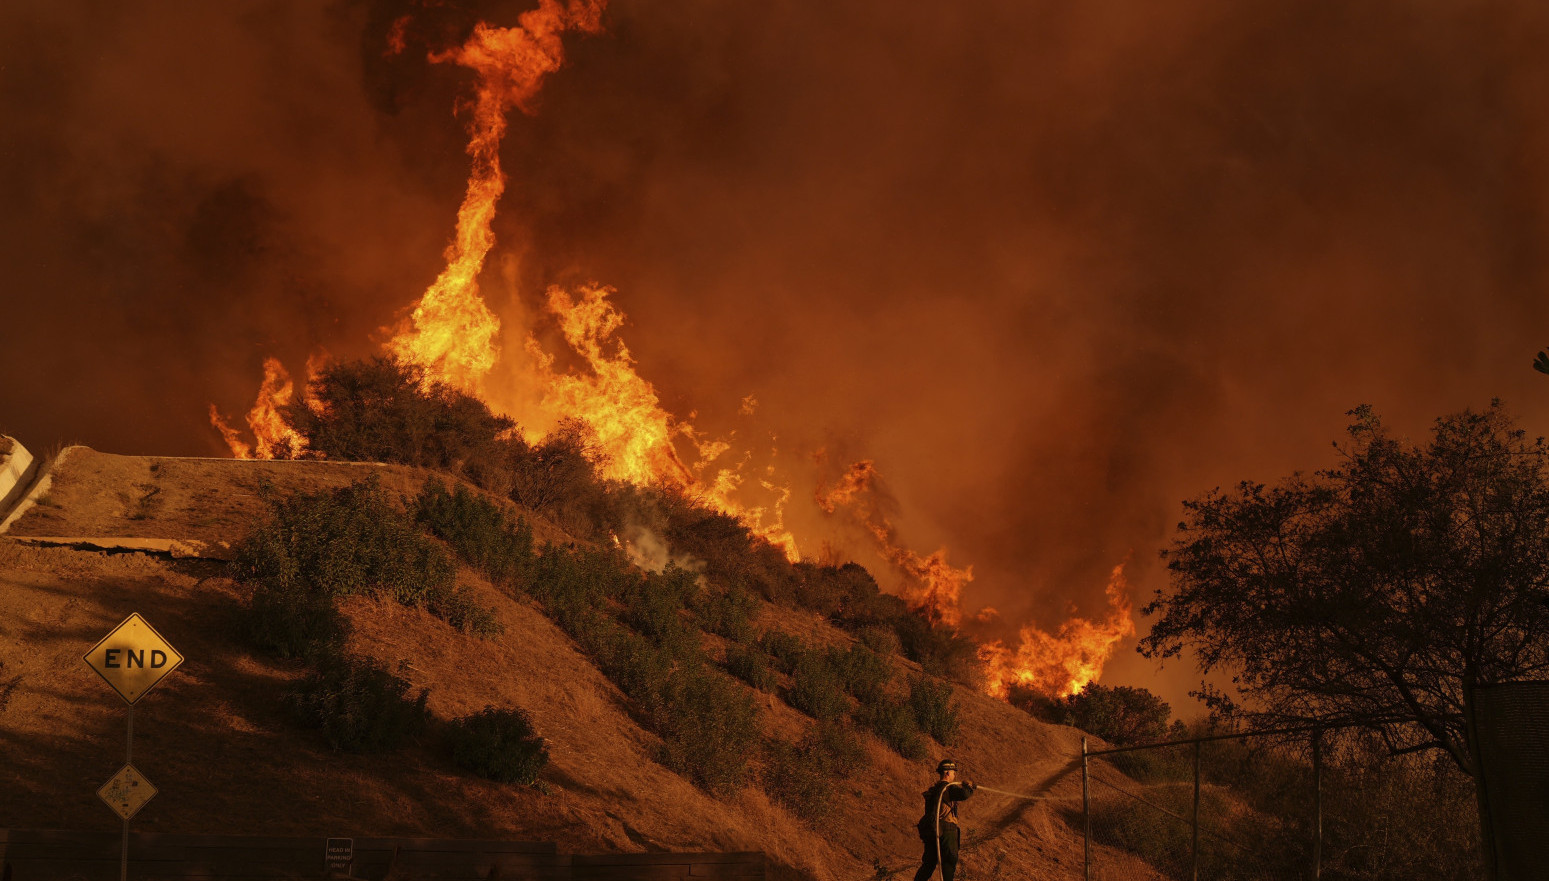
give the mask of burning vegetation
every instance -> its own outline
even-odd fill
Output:
[[[377,459],[448,468],[535,509],[557,511],[561,521],[618,542],[635,527],[620,516],[597,517],[608,485],[627,485],[659,499],[677,499],[722,519],[726,528],[758,538],[788,565],[804,566],[802,548],[825,536],[797,537],[786,520],[796,478],[774,467],[749,468],[757,453],[735,436],[714,437],[667,409],[618,334],[627,319],[602,284],[547,289],[541,317],[557,326],[564,348],[547,348],[533,326],[503,323],[480,292],[479,279],[496,241],[492,223],[507,181],[499,155],[512,108],[530,114],[544,79],[563,65],[565,32],[595,34],[601,30],[602,0],[544,0],[509,29],[479,23],[461,47],[429,53],[430,62],[462,66],[477,75],[474,93],[464,105],[471,170],[443,270],[396,327],[385,329],[384,358],[367,364],[307,364],[308,383],[298,399],[296,384],[276,358],[267,358],[257,400],[246,416],[251,444],[211,406],[210,420],[237,458],[315,457]],[[897,592],[930,628],[956,635],[965,624],[962,592],[974,580],[973,567],[949,564],[946,547],[924,555],[904,545],[873,460],[851,463],[831,485],[819,483],[812,498],[831,526],[857,529],[897,577]],[[1095,680],[1120,641],[1135,633],[1122,565],[1115,568],[1107,588],[1109,612],[1100,622],[1073,616],[1052,634],[1030,624],[1020,628],[1015,648],[995,639],[978,648],[981,684],[992,696],[1005,697],[1013,684],[1065,698]],[[399,19],[388,33],[387,54],[405,52],[407,20]],[[739,399],[738,416],[751,419],[758,409],[751,393]],[[394,434],[407,425],[414,440],[406,449]],[[974,619],[978,627],[997,616],[987,608]],[[465,437],[451,445],[444,439],[458,431]]]

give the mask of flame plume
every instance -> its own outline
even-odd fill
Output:
[[[280,410],[293,401],[294,385],[290,376],[278,359],[271,357],[264,360],[264,377],[254,404],[245,418],[256,442],[250,446],[242,439],[238,431],[227,423],[212,403],[209,409],[209,417],[212,425],[220,432],[236,459],[271,459],[281,455],[294,456],[306,447],[306,439],[284,422]],[[309,372],[315,372],[315,364],[310,359],[308,363]]]
[[[538,8],[521,15],[516,28],[493,28],[480,22],[465,45],[448,53],[431,55],[433,62],[451,61],[478,72],[479,84],[469,124],[471,138],[467,150],[474,164],[458,216],[456,235],[446,252],[447,266],[420,299],[407,324],[385,347],[394,357],[425,367],[427,378],[479,395],[484,379],[497,362],[499,321],[480,296],[477,279],[494,241],[491,225],[506,179],[499,162],[499,147],[505,133],[507,111],[514,107],[528,112],[545,76],[558,69],[563,60],[562,32],[571,29],[594,33],[600,30],[602,0],[575,0],[564,6],[556,0],[543,0]]]
[[[998,640],[981,646],[979,656],[986,669],[986,691],[993,696],[1005,698],[1011,685],[1025,686],[1054,697],[1066,697],[1078,693],[1099,676],[1119,641],[1136,633],[1123,563],[1113,569],[1106,590],[1109,606],[1108,615],[1100,623],[1077,617],[1064,622],[1053,635],[1032,625],[1021,628],[1019,646],[1013,651]]]
[[[864,460],[850,465],[834,487],[826,490],[820,484],[815,501],[825,513],[833,514],[842,508],[848,510],[873,537],[882,556],[906,578],[906,598],[915,608],[924,610],[932,619],[953,627],[961,623],[961,594],[965,585],[973,580],[972,567],[956,568],[947,563],[947,551],[944,547],[925,557],[900,545],[895,527],[876,502],[875,491],[879,475],[872,460]]]
[[[529,338],[528,349],[538,363],[545,390],[543,408],[552,414],[581,420],[592,429],[602,454],[598,461],[604,477],[639,484],[661,483],[677,488],[687,488],[695,482],[693,473],[682,461],[673,444],[673,436],[684,432],[661,406],[654,386],[638,374],[626,345],[614,336],[625,317],[607,299],[612,289],[593,285],[580,290],[578,299],[556,286],[548,289],[548,308],[558,318],[566,343],[586,360],[590,374],[560,374],[552,371],[553,359]]]
[[[538,8],[521,15],[515,28],[496,28],[480,22],[462,47],[429,56],[433,62],[452,62],[477,73],[477,93],[467,105],[471,170],[453,238],[445,252],[446,265],[383,348],[396,359],[422,367],[427,381],[445,383],[482,399],[496,412],[519,413],[527,430],[577,419],[588,428],[596,445],[598,472],[607,479],[675,488],[700,503],[734,517],[798,561],[797,542],[782,520],[792,492],[770,468],[755,482],[745,472],[752,454],[745,452],[731,466],[717,465],[732,449],[730,442],[705,436],[664,409],[654,386],[637,372],[633,357],[618,335],[625,316],[609,299],[613,289],[595,283],[570,292],[553,286],[544,299],[566,343],[584,363],[574,373],[556,370],[556,358],[524,327],[526,362],[505,367],[531,398],[522,403],[492,401],[486,381],[501,359],[500,320],[482,298],[477,279],[495,242],[492,223],[507,181],[498,156],[510,109],[529,112],[545,77],[560,68],[564,57],[561,35],[566,31],[599,32],[604,0],[540,0]],[[989,673],[989,692],[1003,697],[1014,682],[1062,695],[1077,692],[1097,676],[1119,640],[1135,633],[1121,565],[1109,583],[1110,614],[1102,623],[1073,618],[1052,635],[1029,625],[1015,651],[995,641],[980,652]],[[904,547],[878,500],[879,477],[873,461],[852,464],[832,488],[817,487],[816,504],[829,515],[843,510],[867,531],[888,563],[903,575],[905,598],[936,621],[952,628],[960,625],[962,589],[973,580],[972,566],[951,566],[944,548],[926,556]],[[269,358],[256,402],[246,417],[255,441],[249,446],[211,405],[210,420],[239,459],[299,454],[305,441],[279,417],[296,392],[280,361]],[[388,34],[388,53],[404,52],[408,20],[399,19]],[[745,489],[762,489],[773,502],[764,507],[741,500]],[[758,401],[751,394],[740,400],[739,414],[751,417]]]

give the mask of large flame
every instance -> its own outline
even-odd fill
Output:
[[[481,22],[461,48],[431,55],[431,61],[456,63],[477,73],[477,87],[468,118],[471,172],[444,268],[383,347],[390,355],[423,368],[428,381],[442,382],[482,398],[496,411],[519,418],[532,441],[536,430],[570,418],[582,422],[593,435],[603,476],[640,485],[667,485],[734,517],[784,551],[792,562],[800,559],[794,535],[783,524],[791,489],[769,466],[754,480],[746,471],[753,457],[747,450],[725,465],[733,449],[729,441],[708,437],[664,409],[653,385],[642,377],[618,333],[625,320],[604,285],[587,285],[573,292],[551,287],[544,304],[581,363],[575,371],[560,370],[529,328],[522,328],[524,363],[502,365],[532,400],[504,402],[491,395],[487,380],[501,362],[500,321],[479,293],[478,278],[495,241],[491,224],[507,181],[498,157],[510,109],[529,111],[545,77],[560,68],[564,57],[561,35],[567,31],[598,32],[605,0],[541,0],[538,8],[521,15],[515,28],[495,28]],[[1074,618],[1052,635],[1032,627],[1023,628],[1015,651],[997,642],[983,647],[991,694],[1004,695],[1011,682],[1026,684],[1054,694],[1076,693],[1099,674],[1118,641],[1135,632],[1121,565],[1109,585],[1110,615],[1100,623]],[[962,589],[973,579],[972,567],[952,567],[945,548],[923,556],[903,546],[891,520],[876,502],[877,470],[871,461],[852,464],[832,488],[818,487],[816,502],[826,513],[847,512],[868,532],[885,560],[903,576],[905,598],[945,626],[960,625]],[[239,459],[299,454],[305,441],[279,417],[296,392],[282,364],[270,357],[258,398],[246,418],[255,440],[251,445],[211,406],[210,419]],[[405,52],[408,20],[399,19],[388,34],[388,53]],[[751,394],[740,401],[739,414],[751,417],[758,403]],[[749,489],[767,499],[764,505],[744,500]]]
[[[559,68],[563,60],[562,33],[567,30],[599,31],[603,0],[573,0],[564,6],[557,0],[542,0],[539,7],[521,15],[516,28],[494,28],[480,22],[465,45],[448,53],[431,55],[433,61],[451,61],[478,72],[479,82],[469,122],[472,171],[458,216],[456,235],[446,252],[447,266],[420,299],[406,326],[385,345],[392,355],[425,368],[427,377],[478,395],[484,379],[497,362],[499,321],[479,294],[477,279],[494,239],[491,225],[506,179],[499,162],[499,147],[506,130],[507,113],[513,106],[528,112],[545,76]]]
[[[220,433],[235,457],[241,459],[268,459],[299,454],[306,446],[305,438],[287,424],[281,414],[282,408],[291,403],[295,395],[294,384],[289,374],[278,359],[270,357],[263,362],[264,376],[254,404],[246,416],[246,421],[254,439],[254,445],[247,444],[238,431],[221,416],[214,404],[209,407],[210,422]],[[308,360],[309,372],[315,372],[315,363]]]
[[[986,691],[991,695],[1004,698],[1013,684],[1029,687],[1052,697],[1066,697],[1078,693],[1101,675],[1103,667],[1121,640],[1135,634],[1129,590],[1122,563],[1112,570],[1106,590],[1109,606],[1108,615],[1100,622],[1077,617],[1064,622],[1053,635],[1032,625],[1021,628],[1019,645],[1013,650],[998,641],[982,645],[979,655],[986,668]]]
[[[578,297],[556,286],[549,289],[546,302],[570,348],[585,359],[587,370],[573,373],[555,372],[554,359],[530,336],[526,347],[537,366],[537,379],[544,392],[541,406],[549,420],[578,419],[591,429],[598,453],[597,463],[605,477],[643,485],[664,485],[679,489],[699,502],[734,517],[783,551],[792,562],[800,558],[795,538],[783,523],[783,509],[791,491],[770,478],[758,482],[778,499],[771,508],[743,503],[737,496],[745,481],[746,456],[735,465],[711,470],[710,466],[732,448],[728,442],[704,437],[687,420],[679,420],[663,409],[653,384],[638,374],[627,346],[615,334],[626,318],[608,299],[613,289],[592,284],[581,288]],[[683,460],[677,445],[680,438],[697,454],[693,466]]]
[[[878,473],[872,460],[863,460],[848,467],[832,488],[819,487],[815,499],[821,510],[832,515],[842,509],[851,514],[872,536],[881,555],[905,578],[904,596],[913,606],[926,612],[932,619],[953,627],[961,623],[961,596],[963,587],[973,580],[972,567],[956,568],[947,562],[947,550],[942,548],[925,557],[901,545],[895,527],[876,502]]]
[[[637,373],[628,348],[614,336],[625,317],[607,299],[612,289],[598,286],[582,287],[578,299],[556,286],[548,289],[548,307],[558,320],[567,344],[585,359],[589,373],[554,373],[553,359],[531,338],[527,346],[537,362],[544,391],[543,407],[553,415],[579,419],[592,430],[601,455],[598,460],[605,477],[644,485],[656,482],[684,489],[695,482],[693,473],[680,458],[672,439],[683,431],[661,406],[654,386]]]

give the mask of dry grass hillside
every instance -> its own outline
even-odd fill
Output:
[[[420,836],[550,840],[571,851],[763,850],[776,876],[851,881],[912,874],[920,846],[913,830],[932,765],[947,750],[931,742],[929,759],[911,763],[866,734],[867,769],[837,784],[836,809],[818,825],[799,819],[752,784],[723,797],[711,796],[657,762],[657,737],[636,723],[627,699],[530,599],[497,588],[465,567],[457,577],[505,628],[491,639],[459,631],[420,609],[355,597],[341,607],[353,623],[350,650],[375,658],[429,694],[429,709],[440,719],[461,716],[490,705],[525,709],[548,744],[551,760],[534,787],[493,783],[467,775],[425,741],[377,756],[333,752],[317,734],[293,723],[282,696],[307,668],[254,651],[241,633],[247,595],[220,559],[267,513],[260,485],[286,490],[344,486],[371,471],[393,495],[413,495],[430,475],[409,467],[295,462],[248,462],[116,456],[71,447],[53,468],[48,492],[0,538],[0,827],[114,830],[120,821],[96,798],[96,789],[123,764],[126,707],[82,661],[83,653],[130,612],[141,612],[186,658],[186,662],[135,709],[134,762],[160,791],[134,822],[141,830],[192,833]],[[1081,868],[1079,731],[1045,724],[1001,702],[956,687],[962,729],[953,753],[974,779],[1003,790],[1048,797],[1035,802],[982,792],[967,805],[963,878],[1078,878]],[[809,641],[840,645],[852,638],[809,612],[761,603],[756,624],[803,633]],[[776,696],[758,693],[759,726],[794,736],[813,723]],[[567,541],[562,530],[527,511],[538,540]],[[1139,864],[1127,878],[1156,877]]]

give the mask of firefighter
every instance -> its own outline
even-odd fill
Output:
[[[936,768],[939,780],[923,793],[925,810],[917,828],[924,846],[922,864],[913,881],[929,881],[939,863],[943,881],[953,881],[958,859],[961,836],[958,820],[958,804],[972,795],[977,786],[972,782],[957,783],[957,763],[949,758],[941,761]]]

